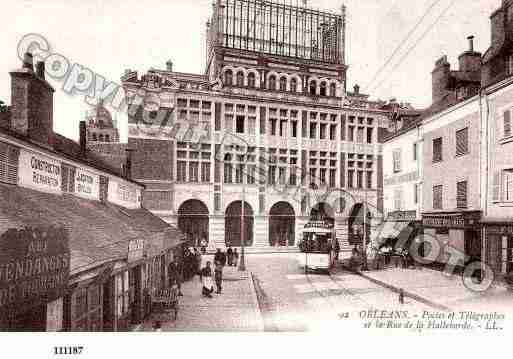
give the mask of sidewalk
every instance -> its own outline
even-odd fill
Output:
[[[404,290],[405,295],[435,308],[445,310],[461,310],[484,311],[496,310],[507,312],[512,312],[513,292],[499,285],[490,288],[482,293],[475,292],[467,289],[463,283],[461,275],[448,275],[444,273],[426,268],[414,269],[395,268],[384,270],[363,272],[359,272],[358,274],[371,281],[395,291]]]
[[[202,286],[198,276],[192,280],[182,284],[182,292],[184,296],[180,298],[178,317],[176,321],[170,320],[170,315],[156,314],[139,328],[139,331],[152,331],[152,327],[155,320],[162,320],[162,332],[192,332],[246,332],[263,331],[263,321],[261,316],[253,283],[250,272],[240,272],[234,267],[225,267],[223,274],[223,293],[219,295],[214,293],[212,299],[203,297],[201,293]]]

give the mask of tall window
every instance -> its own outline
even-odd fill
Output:
[[[464,209],[468,207],[467,192],[467,181],[457,182],[457,208],[460,209]]]
[[[512,131],[511,116],[511,111],[509,110],[504,112],[503,123],[503,137],[505,138],[510,137],[513,135]]]
[[[394,207],[396,211],[400,211],[402,208],[402,190],[398,189],[394,191]]]
[[[272,74],[269,78],[269,82],[268,89],[271,90],[276,90],[276,77],[273,75]]]
[[[463,129],[456,132],[456,155],[459,156],[467,154],[469,152],[468,135],[468,127]]]
[[[245,117],[243,116],[237,116],[236,119],[236,133],[244,133],[245,131]]]
[[[239,164],[236,166],[235,179],[235,183],[240,184],[244,183],[243,182],[244,169],[244,165],[243,164]]]
[[[177,164],[177,181],[182,183],[187,181],[186,173],[186,169],[187,163],[183,161],[178,161]]]
[[[276,184],[276,166],[269,166],[268,173],[268,182],[271,186],[272,185]]]
[[[197,182],[199,181],[198,166],[198,162],[190,162],[189,165],[189,181],[192,182]]]
[[[286,91],[286,87],[287,81],[286,77],[281,77],[280,80],[280,85],[279,87],[280,91],[284,92]]]
[[[248,75],[248,87],[253,88],[257,87],[256,86],[256,77],[254,73],[252,72],[251,71]]]
[[[311,81],[310,84],[309,89],[310,95],[316,95],[317,93],[317,85],[316,81]]]
[[[290,91],[295,93],[296,91],[297,93],[297,80],[296,78],[292,78],[290,84]]]
[[[348,184],[347,182],[348,188],[354,188],[354,170],[348,170],[348,179],[347,177]]]
[[[433,187],[433,209],[443,209],[443,187],[442,185],[438,185]]]
[[[358,171],[357,174],[357,188],[362,189],[363,187],[363,171]]]
[[[354,135],[355,127],[353,126],[349,126],[348,129],[348,141],[350,142],[354,142]]]
[[[322,82],[320,85],[320,96],[327,96],[327,86],[326,82]]]
[[[401,150],[394,150],[393,153],[393,169],[394,173],[402,172],[401,171]]]
[[[336,97],[336,85],[335,83],[331,83],[330,86],[330,91],[329,95],[332,97]]]
[[[367,143],[370,144],[373,142],[373,128],[369,128],[371,127],[367,128]]]
[[[367,181],[366,186],[368,189],[372,189],[373,187],[373,172],[369,171],[367,173]]]
[[[243,87],[244,85],[244,75],[242,71],[238,71],[236,76],[237,86],[239,87]]]
[[[226,86],[232,86],[233,84],[233,74],[232,70],[228,70],[225,72],[225,76],[224,81]]]
[[[415,143],[413,145],[413,161],[417,161],[418,155],[418,145],[419,144]]]
[[[205,162],[201,164],[201,182],[207,183],[205,182],[210,182],[210,164],[209,162]]]
[[[334,188],[336,185],[336,170],[334,169],[330,169],[329,180],[329,186],[330,188]]]
[[[292,134],[291,134],[293,138],[296,138],[297,136],[297,129],[298,125],[297,121],[292,121],[291,124]]]
[[[502,196],[501,196],[503,201],[508,202],[513,202],[513,169],[508,169],[510,170],[506,170],[502,171]],[[500,184],[499,182],[499,186],[500,188]]]
[[[229,184],[233,183],[233,168],[231,163],[225,163],[224,166],[224,183]]]
[[[419,184],[415,183],[414,186],[414,204],[418,204],[419,203],[419,199],[420,189]]]
[[[443,141],[441,137],[433,140],[433,163],[440,162],[443,160]]]

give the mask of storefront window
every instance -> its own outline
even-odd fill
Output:
[[[72,296],[72,320],[71,331],[98,331],[102,330],[102,292],[99,285],[94,285],[87,288],[80,288],[75,291]]]
[[[117,314],[118,318],[126,315],[129,311],[129,288],[128,275],[128,271],[124,272],[116,276],[116,284]]]

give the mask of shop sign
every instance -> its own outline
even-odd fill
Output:
[[[492,235],[503,235],[508,236],[513,235],[513,224],[508,224],[510,225],[494,225],[486,226],[486,233]]]
[[[334,225],[328,222],[320,221],[313,221],[306,223],[304,229],[312,228],[331,229],[335,228],[334,227]]]
[[[128,246],[128,262],[133,262],[141,259],[144,257],[145,243],[144,239],[133,239],[135,240],[130,240]]]
[[[26,187],[42,191],[56,193],[61,193],[61,163],[48,157],[23,150],[21,150],[19,160],[19,177],[20,185]]]
[[[385,178],[384,181],[384,185],[389,186],[401,184],[415,181],[419,180],[419,175],[417,171],[409,173],[403,175]]]
[[[0,311],[6,310],[10,311],[21,312],[34,306],[51,302],[63,296],[67,288],[70,268],[70,254],[68,242],[68,232],[62,228],[47,227],[41,228],[10,229],[0,236]]]
[[[442,215],[434,216],[424,215],[422,222],[424,227],[439,228],[451,228],[462,229],[470,227],[476,227],[479,223],[480,213],[471,213],[467,214],[447,215]]]
[[[412,222],[410,221],[415,221],[417,217],[417,212],[415,211],[396,211],[394,212],[390,212],[388,215],[387,221],[393,221],[391,220],[398,221],[407,221]]]
[[[75,176],[75,192],[78,196],[86,198],[86,199],[99,200],[99,192],[100,188],[99,183],[99,176],[79,168],[77,168]]]

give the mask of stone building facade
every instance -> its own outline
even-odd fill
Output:
[[[312,215],[334,220],[341,246],[347,249],[354,240],[363,215],[363,203],[366,198],[369,215],[378,222],[382,211],[382,137],[387,126],[389,112],[381,102],[372,102],[355,86],[352,92],[346,91],[345,36],[345,8],[337,14],[270,2],[255,3],[247,0],[217,1],[213,4],[213,15],[207,26],[207,68],[203,75],[175,72],[170,61],[164,70],[152,69],[142,76],[128,70],[122,78],[129,105],[129,145],[133,150],[133,177],[146,185],[144,205],[170,223],[176,224],[187,234],[192,245],[207,239],[210,248],[241,245],[240,221],[243,200],[245,204],[245,244],[255,248],[295,247],[304,226]],[[271,21],[262,14],[272,14]]]

